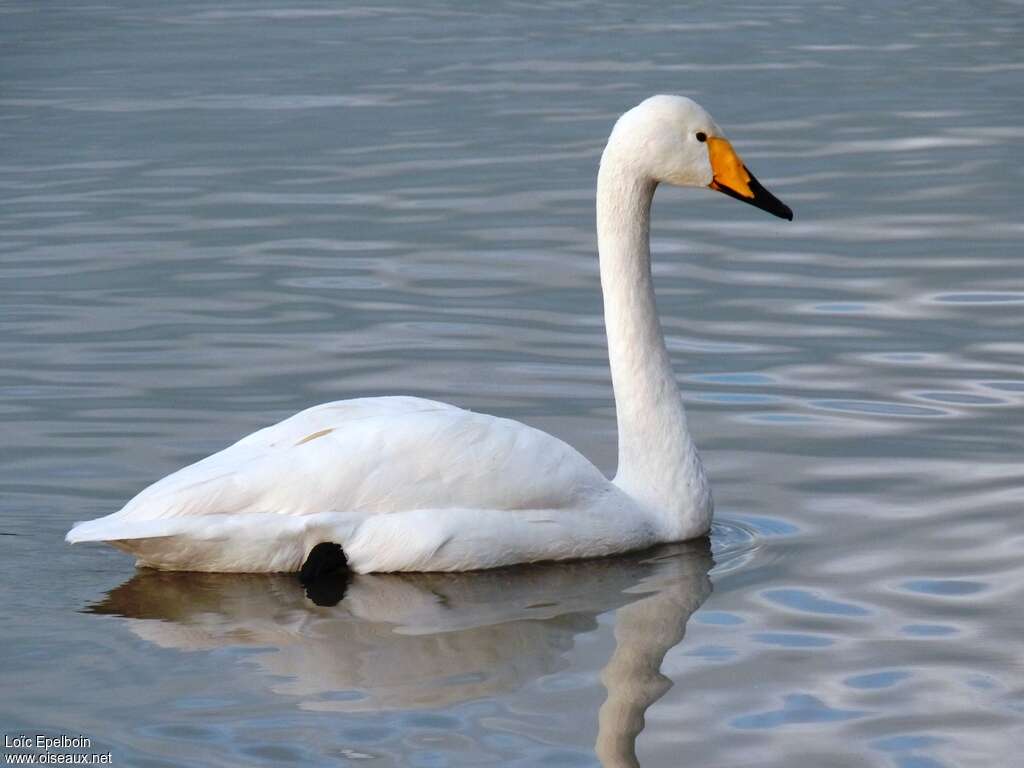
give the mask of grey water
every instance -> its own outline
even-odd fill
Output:
[[[1024,745],[1024,429],[1024,165],[1024,7],[1019,2],[491,3],[51,2],[0,2],[0,729],[5,734],[84,735],[116,765],[546,765],[1011,766]],[[652,235],[659,306],[691,423],[713,484],[718,514],[711,540],[608,560],[463,575],[357,577],[336,607],[314,606],[291,577],[145,573],[113,548],[62,543],[71,523],[112,512],[144,485],[258,428],[321,400],[406,392],[518,419],[565,438],[610,473],[615,469],[615,430],[595,253],[593,190],[598,157],[615,116],[655,92],[688,94],[710,109],[754,174],[796,212],[791,224],[707,191],[659,190]]]

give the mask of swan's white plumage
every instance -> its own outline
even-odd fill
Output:
[[[411,397],[383,397],[334,402],[316,406],[246,437],[226,449],[166,477],[142,491],[118,513],[76,526],[68,535],[69,542],[108,541],[138,556],[141,564],[164,568],[227,571],[274,570],[296,570],[317,541],[341,541],[352,566],[362,572],[400,570],[456,570],[489,567],[530,559],[529,552],[543,552],[547,560],[616,551],[625,532],[611,524],[597,549],[579,550],[579,541],[568,523],[580,524],[598,509],[618,504],[625,512],[630,500],[612,487],[596,467],[565,442],[518,422],[467,411],[447,404]],[[648,527],[643,543],[654,543],[654,532]],[[587,523],[600,529],[600,518]]]
[[[202,570],[296,570],[312,546],[320,541],[341,541],[352,567],[363,572],[378,570],[455,570],[502,565],[521,560],[527,551],[545,551],[547,560],[571,557],[579,546],[558,516],[575,513],[630,501],[613,490],[597,468],[565,442],[526,425],[415,397],[373,397],[324,403],[250,435],[214,455],[177,471],[148,487],[115,514],[75,526],[68,536],[70,542],[107,541],[138,556],[141,565]],[[615,526],[610,526],[603,549],[615,551]],[[488,542],[500,529],[502,541]]]
[[[140,493],[119,513],[124,524],[134,519],[251,512],[303,515],[332,510],[364,515],[415,509],[426,498],[436,507],[460,506],[471,496],[484,508],[520,509],[564,506],[605,481],[601,473],[572,447],[554,437],[517,422],[468,411],[447,404],[411,397],[381,397],[340,401],[316,406],[246,437],[226,449],[166,477]]]
[[[656,311],[649,253],[649,216],[654,191],[659,183],[722,189],[737,198],[730,177],[747,189],[747,171],[724,139],[716,145],[717,162],[707,148],[719,131],[702,107],[683,97],[654,96],[628,112],[616,123],[602,157],[597,187],[597,225],[602,285],[619,435],[619,469],[612,481],[562,440],[517,422],[470,412],[447,404],[411,397],[367,398],[321,404],[246,437],[226,449],[170,475],[142,491],[117,513],[76,525],[67,535],[68,542],[105,541],[136,555],[140,564],[167,569],[211,571],[295,571],[318,542],[338,542],[356,571],[469,570],[526,562],[606,555],[706,534],[713,513],[710,490],[690,434]],[[746,200],[785,217],[789,210],[758,186],[766,198]]]

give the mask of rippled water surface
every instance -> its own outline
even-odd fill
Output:
[[[38,3],[0,3],[0,427],[1,726],[6,734],[85,734],[118,765],[627,765],[662,766],[1010,766],[1018,758],[1024,724],[1024,568],[1022,428],[1024,396],[1024,224],[1024,6],[1014,2],[571,3],[499,4]],[[705,191],[660,190],[652,217],[657,291],[675,367],[716,493],[717,520],[712,541],[607,561],[527,568],[480,575],[357,578],[336,608],[313,606],[291,578],[144,573],[112,548],[63,545],[70,524],[111,512],[145,484],[265,424],[322,400],[405,391],[519,419],[557,434],[612,472],[616,442],[592,229],[595,164],[614,116],[652,92],[691,94],[711,110],[755,173],[797,212],[792,225]]]

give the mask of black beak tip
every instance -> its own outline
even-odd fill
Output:
[[[740,193],[716,180],[712,188],[742,202],[746,203],[777,217],[792,221],[794,217],[792,209],[777,198],[760,184],[754,176],[747,171],[748,177],[748,183],[752,196]]]
[[[793,220],[793,213],[790,207],[776,197],[759,183],[748,171],[750,178],[750,187],[754,194],[753,199],[746,201],[753,205],[775,216],[791,221]]]

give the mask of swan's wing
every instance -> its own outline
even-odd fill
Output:
[[[281,515],[300,517],[328,512],[367,515],[430,508],[509,510],[557,509],[576,505],[581,498],[608,483],[600,472],[576,450],[550,435],[514,421],[470,412],[442,403],[415,398],[371,398],[323,404],[248,436],[226,449],[170,475],[142,491],[118,513],[77,525],[68,535],[68,541],[119,540],[159,535],[151,523],[188,516]]]
[[[282,421],[247,435],[238,441],[234,446],[244,446],[270,448],[280,447],[299,442],[324,429],[344,427],[366,419],[399,418],[407,415],[428,412],[463,412],[463,410],[447,403],[409,396],[359,398],[323,403],[300,412]]]

